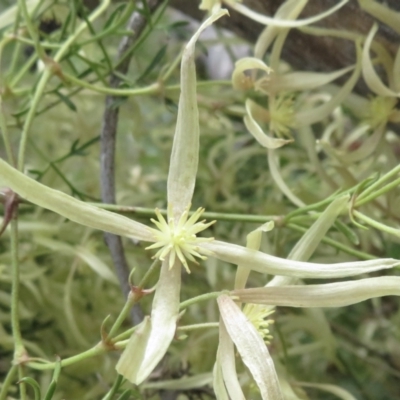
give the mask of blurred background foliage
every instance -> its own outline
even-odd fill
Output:
[[[102,233],[75,224],[45,210],[21,203],[19,214],[21,283],[19,304],[22,336],[30,356],[54,360],[56,354],[63,359],[82,352],[99,342],[103,320],[109,315],[114,319],[123,306],[124,301]],[[70,80],[68,75],[101,88],[107,87],[127,20],[136,7],[133,2],[120,1],[111,4],[72,45],[59,62],[60,73],[50,78],[39,103],[27,144],[25,172],[49,186],[90,202],[100,202],[99,136],[106,94]],[[369,301],[350,307],[326,310],[327,326],[314,311],[279,308],[274,315],[270,351],[285,368],[290,379],[297,381],[333,383],[351,391],[357,399],[399,399],[400,359],[400,313],[397,300],[391,297]],[[232,69],[240,46],[242,55],[251,54],[252,45],[215,27],[213,36],[205,36],[198,47],[198,94],[200,111],[201,149],[198,177],[193,207],[201,206],[212,212],[232,214],[283,217],[296,209],[271,178],[266,153],[246,130],[242,120],[244,113],[244,94],[231,88],[230,75],[218,76],[218,68]],[[117,204],[152,209],[166,207],[166,180],[179,94],[179,69],[176,65],[162,89],[150,94],[119,97],[113,106],[120,108],[117,145],[116,174]],[[1,44],[1,89],[3,106],[13,153],[17,154],[22,128],[43,70],[43,63],[28,34],[21,14],[5,14],[15,2],[3,0],[0,5],[0,28],[4,35]],[[129,72],[123,76],[120,88],[135,89],[156,83],[174,62],[193,31],[194,22],[170,9],[166,0],[152,17],[142,12],[150,22],[133,48]],[[212,371],[218,339],[218,329],[192,331],[175,341],[166,358],[152,376],[152,381],[173,379]],[[116,380],[115,365],[120,352],[111,352],[62,369],[53,399],[102,399]],[[281,176],[296,196],[308,205],[323,200],[334,192],[310,161],[305,138],[292,128],[295,141],[279,150]],[[50,60],[60,46],[90,14],[90,9],[79,1],[43,0],[34,12],[32,22],[38,33],[42,49]],[[11,284],[9,229],[0,238],[0,383],[5,378],[13,357],[13,341],[10,322]],[[183,274],[182,300],[213,291],[233,288],[235,267],[210,259],[192,268],[192,275]],[[336,226],[329,232],[329,238],[368,257],[399,257],[399,238],[371,229],[350,228],[359,236],[360,244],[355,244]],[[357,175],[365,178],[373,171],[386,171],[397,164],[400,151],[399,137],[389,128],[377,152],[352,166]],[[262,250],[284,258],[314,218],[310,215],[301,214],[292,226],[279,225],[263,239]],[[226,220],[222,217],[211,229],[213,237],[244,245],[248,233],[261,224],[237,219]],[[152,262],[144,245],[123,239],[130,269],[136,268],[131,281],[138,282]],[[189,307],[181,319],[181,325],[219,321],[215,301]],[[337,115],[344,129],[335,131],[330,140],[336,147],[346,148],[346,133],[361,121],[345,104]],[[355,255],[323,242],[311,260],[330,263],[358,259]],[[399,221],[398,199],[399,191],[391,191],[391,217],[378,207],[373,210],[377,219]],[[132,391],[125,398],[158,399],[164,395],[159,389],[134,388],[125,384]],[[211,386],[175,393],[178,399],[214,398]],[[51,384],[52,372],[26,368],[26,373],[38,382],[43,391]],[[297,394],[302,398],[331,400],[338,397],[311,388],[303,388]],[[328,173],[339,169],[329,155],[319,153],[321,168]],[[313,126],[312,135],[319,140],[331,121],[327,119]],[[216,44],[225,50],[217,67],[212,67],[213,48]],[[249,286],[265,284],[269,278],[253,272]],[[128,213],[140,221],[148,221],[152,213]],[[149,313],[152,299],[145,297],[141,303],[144,312]],[[335,173],[341,187],[346,186],[344,170]],[[19,398],[17,385],[13,385],[8,398]],[[249,382],[249,398],[258,399]],[[2,143],[0,157],[8,158]],[[341,216],[341,223],[350,224],[347,216]],[[125,321],[124,329],[130,328],[130,321]],[[28,398],[34,398],[32,392],[28,387]]]

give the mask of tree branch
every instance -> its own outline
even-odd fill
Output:
[[[119,106],[113,106],[118,97],[114,96],[107,96],[106,99],[100,138],[100,168],[101,198],[104,203],[115,204],[115,147],[119,113]],[[132,55],[126,53],[138,39],[143,31],[147,24],[146,16],[135,11],[131,16],[126,29],[134,33],[123,37],[119,45],[117,57],[117,66],[116,71],[122,74],[127,74]],[[130,291],[129,280],[129,267],[126,259],[122,242],[121,237],[108,233],[104,233],[105,241],[109,249],[123,293],[126,297]],[[133,308],[132,317],[135,324],[139,323],[143,317],[140,307],[137,305]],[[148,0],[148,9],[153,13],[163,1],[161,0]],[[110,80],[110,87],[117,88],[122,80],[114,74],[112,74]]]

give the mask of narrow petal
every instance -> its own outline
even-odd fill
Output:
[[[263,304],[279,306],[298,307],[342,307],[358,303],[373,298],[393,295],[400,296],[400,277],[394,276],[379,277],[317,285],[297,285],[236,290],[232,291],[232,295],[237,296],[240,301],[248,303]]]
[[[326,234],[333,224],[340,213],[344,210],[350,199],[350,195],[344,195],[336,198],[324,211],[296,244],[291,251],[288,257],[289,260],[303,261],[307,261],[312,255],[320,243],[321,240]]]
[[[290,201],[298,207],[304,207],[305,203],[294,194],[285,181],[282,176],[279,167],[278,154],[271,147],[268,151],[268,163],[270,172],[273,179],[276,184],[279,188]]]
[[[274,227],[274,221],[269,221],[254,230],[247,235],[246,240],[246,248],[255,250],[259,250],[261,245],[262,233],[271,231]],[[247,263],[244,265],[239,264],[236,271],[235,282],[235,289],[240,289],[245,287],[248,277],[251,271]]]
[[[139,363],[135,362],[135,360],[143,360],[146,347],[151,330],[151,324],[150,317],[145,317],[143,321],[137,328],[132,335],[117,364],[116,367],[117,372],[131,382],[135,382],[138,373]]]
[[[296,387],[297,386],[313,388],[322,390],[323,391],[334,394],[334,395],[343,400],[357,400],[351,393],[337,385],[329,384],[325,384],[306,382],[295,382]]]
[[[213,387],[215,395],[217,400],[229,400],[229,397],[223,380],[221,364],[218,362],[218,358],[217,357],[217,361],[214,365],[213,372]]]
[[[223,295],[217,299],[220,313],[230,337],[236,346],[244,363],[249,370],[261,393],[262,399],[271,400],[283,400],[277,375],[275,369],[273,361],[263,340],[253,325],[245,316],[240,309],[229,296]]]
[[[176,220],[181,216],[185,209],[191,202],[193,194],[198,165],[199,141],[199,123],[196,88],[196,75],[194,51],[196,42],[203,31],[215,21],[224,15],[228,14],[227,10],[219,10],[206,19],[193,36],[186,46],[182,56],[181,69],[181,90],[176,127],[171,155],[170,166],[167,186],[168,198],[168,202],[173,208],[172,214]]]
[[[279,138],[275,138],[271,137],[266,134],[255,120],[252,113],[252,106],[254,103],[249,98],[246,102],[246,108],[247,114],[244,118],[244,122],[247,129],[260,144],[268,149],[275,149],[283,146],[286,144],[293,142],[293,140],[287,140]]]
[[[370,48],[374,37],[378,29],[378,25],[374,24],[369,33],[365,41],[362,56],[362,72],[364,79],[370,90],[377,94],[381,96],[398,97],[400,93],[397,93],[390,89],[384,84],[379,76],[374,69],[370,55]]]
[[[389,26],[396,32],[400,34],[400,27],[399,23],[400,17],[400,12],[391,9],[383,4],[381,4],[374,0],[357,0],[361,8],[385,24]]]
[[[254,53],[256,58],[262,59],[271,44],[281,30],[281,28],[273,25],[268,25],[259,36],[255,45]],[[279,7],[274,16],[274,19],[283,20],[295,20],[299,15],[309,0],[290,0],[285,2]]]
[[[235,67],[232,76],[232,82],[233,88],[240,90],[248,90],[253,88],[255,80],[252,76],[247,76],[244,71],[258,70],[262,71],[268,75],[272,72],[271,68],[266,65],[263,61],[254,57],[243,57],[235,63]]]
[[[224,323],[222,319],[220,320],[219,339],[219,344],[217,354],[217,359],[216,363],[221,370],[222,375],[224,384],[231,400],[246,400],[242,390],[237,376],[235,359],[234,348],[233,342],[229,336]]]
[[[200,248],[213,252],[215,257],[228,263],[248,265],[254,271],[275,275],[284,275],[302,278],[322,279],[327,278],[336,278],[352,276],[390,268],[400,265],[400,261],[393,259],[381,259],[331,264],[323,264],[307,262],[288,260],[269,255],[264,253],[233,244],[217,241],[199,244]]]
[[[150,328],[147,327],[143,334],[133,334],[116,367],[117,372],[133,383],[138,385],[146,379],[165,355],[175,334],[176,328],[176,322],[178,317],[179,311],[181,276],[181,265],[179,261],[176,261],[172,269],[169,269],[169,262],[167,260],[162,263],[160,276],[157,286],[153,302],[150,323]],[[148,324],[148,321],[141,324]],[[131,360],[129,364],[127,360]]]
[[[346,4],[350,0],[343,0],[339,3],[330,9],[313,17],[305,19],[293,21],[270,17],[263,15],[252,10],[248,8],[244,5],[235,1],[230,0],[226,2],[231,8],[255,21],[260,23],[264,25],[268,25],[280,27],[292,28],[299,27],[311,24],[325,18],[333,13]]]
[[[270,84],[267,84],[268,91],[271,93],[277,93],[283,91],[291,91],[289,92],[299,91],[312,90],[329,83],[337,79],[343,75],[354,69],[354,66],[350,66],[334,72],[326,73],[307,72],[301,71],[289,73],[282,75],[271,76]]]
[[[357,63],[352,75],[348,80],[332,98],[327,102],[321,105],[311,109],[307,109],[302,111],[297,112],[295,116],[296,124],[298,126],[310,125],[322,120],[330,115],[336,107],[338,107],[351,92],[357,82],[360,74],[361,66],[361,60],[359,56],[360,50],[357,45]]]
[[[74,198],[62,192],[50,188],[28,177],[0,159],[0,178],[2,183],[10,188],[22,198],[41,207],[52,211],[70,220],[79,224],[104,231],[140,240],[153,242],[154,240],[152,229],[138,222],[118,214],[104,210]]]

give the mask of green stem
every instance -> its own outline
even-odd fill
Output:
[[[19,386],[20,400],[27,400],[26,391],[26,384],[21,380],[23,379],[25,375],[24,373],[24,369],[23,365],[18,365],[18,370],[19,382],[20,380]]]
[[[323,237],[322,242],[327,244],[331,246],[348,254],[352,255],[361,259],[368,260],[377,259],[375,258],[378,258],[368,254],[354,249],[339,242],[328,237]],[[302,233],[305,233],[308,229],[301,226],[294,224],[290,223],[286,225],[286,227]]]
[[[50,65],[47,65],[45,70],[40,79],[33,97],[29,111],[27,116],[25,122],[21,136],[18,158],[18,168],[21,172],[24,167],[24,161],[29,130],[30,130],[39,103],[41,99],[46,85],[48,81],[53,74],[53,66],[60,61],[73,43],[87,27],[87,23],[82,23],[77,29],[64,43],[58,51]],[[91,22],[98,18],[108,7],[111,0],[103,0],[100,6],[92,13],[88,19]],[[23,3],[25,1],[19,0]]]
[[[16,162],[12,149],[9,134],[6,121],[5,114],[3,108],[3,102],[1,94],[0,97],[0,130],[2,131],[2,135],[6,151],[7,157],[11,165],[16,166]]]
[[[117,374],[117,379],[116,379],[112,387],[109,391],[102,399],[103,400],[112,400],[114,396],[117,392],[122,383],[123,379],[122,375]]]
[[[16,217],[13,217],[11,221],[11,230],[10,234],[11,244],[12,270],[12,278],[11,321],[14,344],[14,360],[16,363],[26,354],[25,347],[24,347],[20,330],[19,317],[19,308],[20,270],[18,255],[18,225]]]
[[[391,227],[381,223],[375,220],[356,210],[353,210],[353,215],[372,227],[384,232],[386,232],[395,236],[400,237],[400,230],[396,228]]]
[[[117,96],[129,96],[144,95],[155,94],[160,92],[160,85],[157,83],[155,83],[146,87],[134,89],[114,89],[116,88],[98,86],[77,78],[69,74],[64,73],[65,78],[73,83],[80,86],[94,91],[99,93]]]
[[[79,42],[79,46],[82,47],[93,42],[109,36],[112,34],[126,22],[131,15],[136,6],[135,1],[129,1],[125,8],[123,12],[116,23],[108,27],[107,29],[103,30],[90,38]]]
[[[365,192],[357,198],[355,203],[355,207],[358,207],[367,203],[382,195],[399,186],[400,184],[400,177],[392,182],[385,186],[380,189],[377,190],[372,193],[369,193],[365,196],[364,197]]]
[[[15,75],[11,80],[10,84],[10,88],[11,92],[15,95],[19,93],[21,89],[15,89],[15,87],[29,70],[32,66],[37,60],[37,54],[35,53],[31,55],[31,56],[23,65],[22,67]],[[29,89],[32,90],[31,86]]]
[[[13,381],[18,369],[18,365],[12,365],[10,369],[9,369],[5,379],[1,387],[0,396],[0,400],[6,400],[7,398],[7,392]]]
[[[159,260],[157,259],[155,259],[141,280],[138,286],[140,288],[138,289],[143,289],[147,283],[150,277],[156,268],[157,267],[159,266]]]
[[[61,361],[61,367],[69,366],[82,361],[86,359],[100,355],[112,350],[112,348],[107,347],[101,342],[97,344],[97,345],[86,351],[71,357],[65,359]],[[58,362],[43,363],[33,362],[27,362],[25,365],[30,368],[37,370],[51,370],[55,368]]]
[[[227,292],[225,291],[220,291],[218,292],[213,292],[194,297],[181,303],[180,306],[180,310],[184,309],[194,304],[205,301],[213,299],[215,299],[219,296]]]
[[[124,306],[113,325],[110,330],[107,336],[111,339],[113,338],[120,327],[127,317],[130,311],[133,306],[137,301],[137,300],[132,291],[130,291],[127,297],[127,301],[125,302]]]
[[[234,214],[213,212],[209,212],[205,211],[202,215],[204,218],[213,220],[213,219],[221,221],[249,222],[252,223],[264,223],[273,220],[277,221],[282,219],[282,216],[272,215],[268,215],[260,216],[248,214]],[[111,211],[122,213],[130,213],[145,217],[155,217],[155,212],[153,208],[138,207],[115,205],[111,204],[97,203],[88,203],[98,207]],[[160,210],[160,212],[163,216],[167,216],[167,210]],[[193,211],[188,214],[193,215]]]
[[[219,322],[210,322],[212,323],[207,323],[197,324],[191,325],[181,326],[177,328],[177,331],[190,331],[200,329],[219,328]]]
[[[400,172],[400,165],[398,165],[398,166],[394,168],[379,179],[363,191],[358,197],[356,202],[356,206],[366,203],[365,198],[369,197],[369,195],[374,194],[380,186],[384,183],[389,180]],[[363,200],[362,202],[360,201]]]
[[[121,341],[126,339],[129,338],[138,327],[138,325],[135,326],[118,335],[113,338],[113,342],[114,344]]]
[[[18,6],[25,21],[26,26],[30,36],[32,39],[35,50],[39,57],[39,58],[44,59],[42,58],[46,55],[42,48],[40,44],[40,39],[37,31],[31,20],[26,4],[26,0],[18,0]]]

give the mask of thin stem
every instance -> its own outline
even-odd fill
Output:
[[[376,198],[381,196],[382,195],[399,186],[400,184],[400,177],[392,182],[387,185],[386,185],[380,189],[376,190],[368,195],[356,198],[355,207],[358,207],[372,201]],[[363,196],[366,193],[362,193]]]
[[[225,291],[220,291],[218,292],[213,292],[194,297],[181,303],[180,306],[180,310],[184,309],[194,304],[205,301],[213,299],[215,299],[219,296],[227,292]]]
[[[18,225],[16,217],[15,215],[11,221],[11,230],[10,234],[11,244],[12,271],[11,316],[12,333],[14,342],[14,361],[18,362],[26,353],[21,334],[19,320],[19,304],[20,274],[20,270],[18,254]]]
[[[24,371],[24,366],[22,365],[18,365],[18,369],[19,383],[19,388],[20,400],[27,400],[26,388],[26,384],[22,380],[24,377],[25,376]]]
[[[157,259],[155,259],[141,280],[138,286],[140,288],[138,289],[143,289],[147,283],[150,277],[153,273],[157,266],[158,268],[159,264],[159,260]]]
[[[353,215],[372,227],[384,232],[386,232],[395,236],[400,237],[400,230],[396,228],[391,227],[381,223],[375,220],[356,210],[353,210]]]
[[[146,87],[133,89],[121,89],[109,87],[104,87],[92,84],[83,80],[77,78],[72,75],[63,72],[64,77],[70,81],[80,86],[94,91],[99,93],[111,95],[116,96],[128,96],[147,95],[159,93],[161,88],[159,83],[155,83],[150,85]]]
[[[15,166],[16,165],[16,161],[13,153],[11,145],[10,138],[7,126],[6,119],[3,107],[3,102],[1,94],[0,96],[0,130],[1,130],[5,148],[6,150],[7,157],[11,165]]]
[[[106,99],[100,136],[100,174],[101,200],[106,203],[115,203],[115,155],[116,139],[119,115],[119,106],[115,106],[115,101],[119,99],[113,95],[108,95]],[[124,75],[128,72],[132,53],[128,51],[137,43],[143,32],[147,24],[147,19],[138,12],[133,12],[127,24],[127,29],[132,34],[123,37],[119,45],[117,57],[118,60],[114,71]],[[129,281],[129,266],[125,256],[124,248],[120,237],[106,232],[104,236],[112,258],[116,272],[122,291],[126,296],[130,292]],[[136,304],[132,311],[132,319],[135,324],[139,323],[143,318],[143,314],[139,304]],[[122,79],[111,71],[110,86],[113,89],[117,89]],[[151,0],[149,7],[152,12],[156,10],[160,4],[162,0]]]
[[[368,195],[374,194],[380,186],[384,183],[389,180],[400,172],[400,165],[398,165],[398,166],[394,168],[368,187],[358,196],[356,204],[357,206],[365,203],[364,199],[370,196]],[[363,200],[363,202],[360,201]]]
[[[339,242],[328,237],[324,237],[323,239],[322,237],[322,242],[327,244],[331,246],[348,254],[352,255],[361,259],[368,260],[376,259],[377,257],[368,254],[354,249]],[[288,229],[289,228],[299,232],[304,233],[308,230],[305,228],[301,226],[294,224],[290,223],[286,225]]]
[[[18,158],[18,168],[21,172],[24,167],[25,159],[24,161],[25,156],[28,134],[35,116],[38,105],[42,97],[45,88],[48,81],[54,72],[53,69],[65,54],[73,43],[87,27],[87,23],[82,23],[73,34],[69,37],[56,54],[53,61],[52,61],[47,65],[45,70],[40,79],[33,97],[29,111],[27,115],[21,136]],[[98,18],[108,7],[111,0],[103,0],[100,6],[92,13],[88,19],[91,22]],[[19,0],[23,3],[25,1]]]
[[[30,36],[31,36],[37,55],[38,54],[39,58],[43,58],[45,54],[42,47],[41,48],[40,39],[38,33],[36,30],[35,26],[33,24],[28,11],[26,3],[26,0],[19,0],[18,3],[19,10],[20,10],[25,22],[28,31]]]
[[[109,351],[113,351],[113,348],[106,347],[101,341],[100,343],[86,351],[71,357],[65,359],[61,361],[61,367],[66,367],[98,355],[104,354]],[[45,363],[33,362],[27,362],[25,365],[30,368],[37,370],[51,370],[55,368],[58,363],[56,362]]]
[[[15,87],[24,76],[30,69],[35,62],[37,61],[38,57],[36,53],[35,53],[30,56],[30,57],[23,65],[21,69],[19,70],[11,80],[10,85],[10,89],[13,94],[16,95],[20,92],[20,89],[15,89]],[[30,86],[29,90],[33,89]]]
[[[126,339],[129,338],[138,327],[138,325],[135,326],[118,335],[113,338],[113,342],[114,344],[121,341]]]
[[[13,381],[18,369],[18,365],[12,365],[10,369],[9,369],[5,379],[1,387],[0,394],[0,400],[6,400],[7,398],[7,393],[9,388],[13,382]]]
[[[110,330],[108,336],[111,340],[113,338],[120,327],[127,317],[130,312],[130,311],[133,306],[137,301],[137,299],[134,295],[132,291],[128,294],[128,296],[123,308],[117,318]]]
[[[122,375],[117,374],[117,379],[116,379],[113,385],[109,391],[102,399],[103,400],[112,400],[114,396],[117,392],[122,383],[123,379]]]
[[[212,323],[207,323],[197,324],[191,325],[181,326],[177,328],[177,331],[191,331],[199,329],[220,328],[219,327],[219,322],[210,322]]]
[[[277,221],[284,219],[282,216],[274,215],[270,215],[260,216],[248,214],[242,214],[211,212],[206,211],[201,216],[209,220],[228,221],[242,222],[259,223],[264,223],[272,220]],[[96,203],[88,203],[98,207],[111,211],[122,213],[135,214],[139,216],[148,217],[154,217],[155,213],[154,208],[137,207],[116,205],[112,204]],[[167,210],[160,210],[160,212],[163,216],[167,216]],[[193,215],[194,211],[190,211],[188,215]]]

